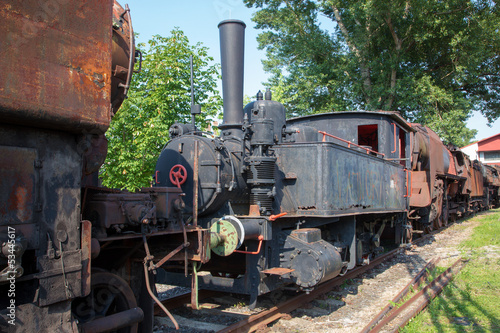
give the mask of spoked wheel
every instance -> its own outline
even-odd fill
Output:
[[[74,318],[78,320],[82,332],[104,331],[108,331],[120,333],[137,333],[138,323],[143,319],[143,312],[137,305],[133,292],[125,280],[114,274],[107,272],[97,272],[92,274],[91,281],[91,290],[88,296],[76,299],[72,303],[72,311]]]
[[[413,234],[413,227],[410,225],[409,227],[405,229],[404,234],[404,242],[406,243],[410,243],[412,242]]]

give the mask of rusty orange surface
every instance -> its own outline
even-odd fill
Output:
[[[94,129],[104,130],[109,126],[110,116],[112,25],[112,0],[67,1],[5,0],[0,3],[0,23],[2,30],[0,37],[0,48],[3,52],[0,61],[0,122],[39,126],[77,132]]]
[[[425,207],[431,204],[431,198],[429,190],[429,185],[427,171],[412,171],[411,186],[410,206],[415,207]]]
[[[35,204],[35,176],[34,163],[37,157],[36,150],[31,148],[14,147],[0,146],[0,164],[2,167],[0,170],[0,221],[10,223],[31,223]]]

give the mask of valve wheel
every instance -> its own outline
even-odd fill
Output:
[[[169,173],[169,177],[171,182],[175,185],[180,188],[180,185],[184,184],[187,179],[187,173],[186,169],[183,165],[177,164],[172,167]]]

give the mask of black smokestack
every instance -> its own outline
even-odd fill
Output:
[[[223,124],[219,127],[222,129],[240,129],[243,122],[243,83],[244,61],[244,31],[246,27],[245,23],[239,20],[224,20],[218,24],[220,35],[221,61],[222,73],[223,103],[224,112],[223,115]]]

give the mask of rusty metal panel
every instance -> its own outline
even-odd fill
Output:
[[[81,254],[82,266],[81,287],[82,291],[81,292],[82,296],[86,296],[90,293],[91,289],[91,283],[90,279],[91,275],[91,271],[92,235],[92,225],[90,221],[84,220],[81,224]]]
[[[80,131],[96,129],[103,132],[109,126],[110,118],[112,23],[112,0],[66,1],[7,0],[0,3],[0,23],[2,32],[0,36],[0,49],[4,51],[0,60],[0,72],[2,76],[0,83],[0,122],[13,123],[71,131]]]
[[[481,170],[476,169],[476,165],[475,164],[472,168],[471,173],[471,177],[472,185],[471,190],[472,188],[471,196],[473,197],[477,197],[482,196],[484,195],[483,182],[484,184],[483,176],[481,172]]]
[[[80,210],[82,157],[77,142],[77,136],[70,133],[10,125],[1,123],[0,128],[0,214],[0,226],[15,226],[16,234],[28,240],[28,249],[35,249],[36,263],[32,258],[30,264],[24,265],[24,282],[19,281],[19,288],[24,296],[18,296],[19,303],[24,298],[42,305],[57,303],[66,299],[81,296],[81,271],[82,263],[80,249],[81,238],[80,225]],[[39,280],[37,283],[30,282],[29,279]]]
[[[431,203],[431,198],[429,188],[428,171],[413,171],[412,174],[411,188],[410,207],[428,207]]]
[[[31,223],[33,218],[33,214],[35,209],[36,191],[37,186],[36,184],[35,165],[37,157],[37,149],[9,146],[0,146],[0,224],[8,224]]]

